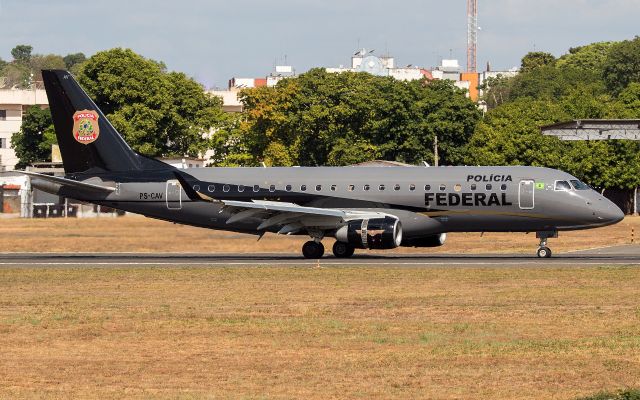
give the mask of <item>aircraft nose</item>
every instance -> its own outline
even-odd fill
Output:
[[[624,219],[624,214],[620,208],[614,203],[607,199],[603,197],[601,204],[597,213],[598,219],[607,224],[614,224],[619,222]]]

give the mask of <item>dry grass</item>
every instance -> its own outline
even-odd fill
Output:
[[[354,398],[397,399],[420,398],[563,399],[640,384],[640,269],[629,267],[557,268],[438,268],[424,269],[366,268],[278,268],[264,267],[222,268],[79,268],[30,268],[0,269],[0,398],[28,398],[305,399]]]
[[[134,216],[120,218],[27,220],[23,219],[0,219],[0,252],[146,252],[266,252],[299,253],[302,243],[309,239],[303,236],[294,237],[269,234],[256,243],[256,236],[224,232],[186,226]],[[411,253],[509,253],[520,252],[533,253],[538,243],[534,234],[511,233],[487,233],[482,236],[477,233],[451,233],[443,247],[432,249],[399,249],[392,252]],[[640,217],[628,217],[622,222],[613,226],[592,230],[560,233],[560,238],[549,240],[553,251],[563,251],[630,243],[632,227],[640,233]],[[328,238],[324,243],[328,251],[334,240]]]

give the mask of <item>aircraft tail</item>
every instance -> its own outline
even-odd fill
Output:
[[[64,167],[66,173],[85,173],[116,172],[152,170],[164,170],[173,169],[168,164],[143,156],[132,150],[122,137],[106,118],[103,113],[79,85],[69,72],[62,70],[43,70],[42,74]]]

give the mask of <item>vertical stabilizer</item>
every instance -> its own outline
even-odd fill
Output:
[[[112,171],[116,172],[171,169],[170,166],[159,161],[145,157],[133,151],[107,119],[99,108],[83,90],[69,72],[61,70],[43,70],[42,74],[64,167],[66,173],[96,173]]]

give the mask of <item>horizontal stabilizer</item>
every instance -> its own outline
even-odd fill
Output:
[[[46,181],[52,183],[71,188],[78,189],[85,191],[104,193],[106,194],[114,192],[116,189],[115,187],[107,186],[103,186],[91,183],[87,183],[83,182],[55,176],[47,175],[29,171],[16,171],[32,177]]]

